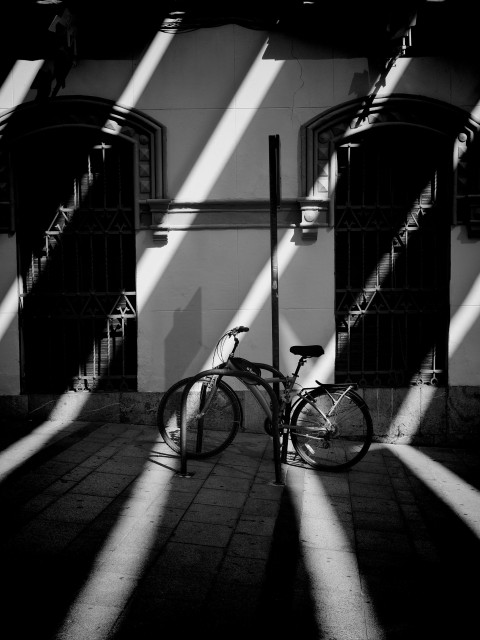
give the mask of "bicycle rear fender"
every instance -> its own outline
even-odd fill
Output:
[[[316,380],[317,385],[322,388],[328,391],[344,391],[348,389],[354,390],[358,390],[358,383],[322,383]],[[318,387],[306,387],[306,389],[311,390]]]

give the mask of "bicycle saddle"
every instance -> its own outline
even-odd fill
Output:
[[[293,346],[290,348],[290,352],[295,355],[298,355],[302,357],[319,357],[324,354],[324,349],[319,345],[310,345],[308,346]]]

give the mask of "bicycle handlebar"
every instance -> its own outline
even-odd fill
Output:
[[[228,330],[228,335],[233,336],[243,332],[248,332],[249,330],[249,328],[244,326],[233,327],[229,332]]]

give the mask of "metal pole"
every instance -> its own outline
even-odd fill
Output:
[[[187,471],[187,417],[186,410],[188,398],[188,395],[196,380],[193,376],[187,383],[182,393],[181,402],[181,417],[180,440],[180,447],[181,467],[180,471],[177,475],[181,477],[190,477],[193,475]]]
[[[269,165],[270,187],[270,233],[271,255],[271,293],[272,337],[272,363],[274,368],[279,369],[279,316],[278,287],[277,222],[277,211],[279,206],[280,196],[280,140],[278,135],[269,135]],[[276,396],[279,397],[279,383],[273,385]]]
[[[187,383],[182,395],[181,420],[181,471],[178,475],[182,477],[189,477],[193,474],[187,474],[186,427],[186,403],[188,394],[196,381],[206,377],[217,375],[235,377],[241,380],[247,379],[264,388],[271,401],[272,413],[272,421],[273,445],[275,476],[274,484],[279,485],[283,485],[282,477],[281,458],[281,448],[278,424],[279,418],[279,406],[276,395],[268,383],[260,377],[250,372],[221,369],[210,369],[212,370],[203,371],[190,378]]]

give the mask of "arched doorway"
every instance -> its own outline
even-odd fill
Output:
[[[374,130],[350,137],[336,146],[335,226],[336,356],[335,374],[337,382],[353,381],[369,387],[403,387],[412,384],[447,385],[447,343],[449,316],[450,245],[450,212],[447,187],[451,180],[450,154],[444,138],[422,129],[399,125]]]
[[[330,225],[335,226],[335,288],[336,350],[335,377],[337,381],[351,381],[370,387],[397,387],[412,384],[448,384],[447,353],[449,318],[450,224],[456,220],[457,199],[455,189],[458,168],[455,159],[464,143],[473,140],[478,124],[464,112],[442,102],[415,96],[395,95],[366,102],[359,100],[335,107],[310,121],[302,130],[303,195],[322,209],[330,209]]]
[[[15,148],[13,160],[16,178],[17,245],[21,288],[20,320],[22,343],[22,389],[28,393],[61,393],[66,391],[119,390],[136,390],[136,361],[135,230],[132,145],[124,140],[81,127],[63,127],[26,136]]]
[[[19,277],[21,288],[19,310],[22,393],[59,393],[69,390],[136,390],[137,345],[135,232],[144,225],[140,212],[142,201],[163,197],[162,168],[162,126],[139,113],[122,108],[109,101],[85,97],[62,97],[39,103],[27,104],[0,116],[0,170],[2,177],[2,230],[16,233]]]

